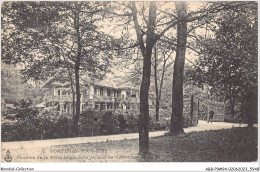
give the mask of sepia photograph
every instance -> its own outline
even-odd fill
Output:
[[[259,171],[258,146],[258,1],[103,1],[2,1],[1,6],[1,163],[1,171],[37,171],[29,164],[40,163],[44,166],[54,163],[62,163],[66,166],[64,162],[89,164],[103,162],[102,164],[127,162],[141,164],[148,162],[151,166],[154,162],[187,163],[205,163],[197,169],[204,171]],[[24,163],[28,166],[9,167],[13,163]],[[181,170],[194,170],[188,165],[182,164]],[[176,170],[173,164],[172,171]],[[222,166],[225,161],[229,163]]]

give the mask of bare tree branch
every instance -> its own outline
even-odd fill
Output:
[[[137,16],[137,9],[135,3],[135,2],[130,3],[132,4],[132,9],[133,19],[135,27],[134,27],[136,31],[137,38],[141,49],[142,54],[144,55],[145,53],[145,47],[144,42],[143,40],[141,31]]]

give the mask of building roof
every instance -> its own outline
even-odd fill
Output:
[[[66,87],[70,86],[70,80],[68,78],[55,76],[51,78],[46,81],[41,87],[42,88],[49,88],[53,86],[61,86]],[[83,77],[81,78],[80,79],[80,84],[81,86],[85,85],[89,85],[90,81],[90,80],[84,77]]]
[[[126,80],[123,78],[117,78],[105,77],[102,79],[95,79],[94,82],[86,75],[81,75],[80,78],[80,85],[85,86],[85,85],[89,85],[94,83],[95,86],[103,87],[107,88],[116,89],[123,89],[139,90],[139,88],[138,88],[131,83],[131,82]],[[47,80],[41,87],[42,88],[49,88],[53,86],[61,86],[66,87],[70,85],[70,80],[66,77],[63,75],[59,73],[60,74],[57,74],[53,77]]]
[[[117,87],[113,79],[109,78],[103,78],[105,79],[95,81],[94,85],[104,87],[113,88],[117,89]]]
[[[56,75],[52,77],[47,80],[41,85],[41,88],[48,88],[52,86],[65,86],[63,87],[68,86],[70,85],[70,80],[67,78],[62,76]]]
[[[118,88],[125,89],[131,89],[133,86],[128,82],[124,82],[126,83],[123,83],[119,85],[118,84]]]

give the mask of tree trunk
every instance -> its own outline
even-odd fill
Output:
[[[80,112],[80,95],[81,97],[80,91],[79,76],[79,64],[76,63],[75,66],[75,73],[76,89],[76,111],[73,122],[73,132],[75,136],[78,136],[78,124]]]
[[[76,113],[74,117],[73,124],[73,131],[76,137],[77,135],[78,137],[78,124],[80,113],[80,106],[81,100],[80,102],[81,95],[80,90],[79,75],[80,59],[82,46],[81,45],[80,39],[79,22],[79,12],[75,12],[75,16],[74,21],[75,28],[77,35],[77,55],[75,63],[75,73],[76,91]]]
[[[187,28],[187,24],[186,20],[187,12],[187,3],[185,2],[176,2],[176,9],[178,18],[177,31],[177,43],[176,56],[174,66],[173,82],[172,89],[172,111],[171,120],[170,133],[174,135],[178,135],[184,133],[183,126],[183,76],[184,70],[185,54],[186,50]]]
[[[73,87],[72,97],[73,95],[72,102],[73,100],[72,105],[72,115],[74,119],[75,113],[75,92]]]
[[[235,114],[234,105],[234,99],[232,91],[232,86],[230,85],[228,90],[229,92],[229,103],[230,107],[229,105],[230,110],[229,108],[230,112],[230,114],[233,118]]]
[[[164,59],[163,68],[161,78],[159,90],[159,103],[161,99],[162,88],[163,86],[164,76],[167,69],[166,64],[166,59]]]
[[[139,126],[139,151],[142,156],[144,156],[148,154],[149,152],[149,135],[148,131],[149,127],[149,89],[150,83],[151,63],[151,53],[146,52],[148,53],[147,54],[144,58],[143,69],[143,74],[140,92],[140,107]]]
[[[160,103],[158,95],[156,95],[156,121],[159,121],[159,111]]]
[[[157,80],[158,82],[157,73],[157,56],[156,45],[154,48],[154,78],[155,82],[156,98],[156,121],[159,121],[159,91],[158,84]]]
[[[150,2],[149,15],[148,20],[147,31],[146,46],[145,46],[142,35],[139,23],[137,17],[137,9],[135,3],[136,2],[132,2],[132,9],[133,19],[137,36],[137,37],[143,57],[143,72],[141,85],[140,92],[140,104],[139,125],[139,151],[140,155],[144,158],[149,154],[149,131],[148,133],[149,125],[149,89],[150,85],[151,67],[151,61],[152,49],[155,42],[154,33],[156,18],[156,2]]]
[[[190,123],[192,126],[193,114],[193,109],[194,101],[194,97],[195,96],[191,95],[191,112],[190,110],[191,123]]]
[[[75,96],[74,85],[71,72],[70,71],[69,67],[67,67],[70,80],[71,85],[70,83],[71,87],[72,95],[72,109],[73,107],[72,112],[72,116],[74,119],[75,113]]]
[[[158,106],[160,109],[160,104],[161,100],[162,90],[164,78],[165,73],[167,69],[166,64],[167,61],[164,57],[164,60],[162,72],[160,84],[159,91],[158,100],[159,104],[158,102]]]

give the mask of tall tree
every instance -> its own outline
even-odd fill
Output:
[[[211,30],[214,35],[208,38],[201,39],[199,45],[201,48],[201,55],[197,62],[200,67],[197,71],[199,71],[196,76],[199,81],[205,82],[211,86],[215,91],[224,95],[230,104],[230,111],[233,116],[235,112],[234,109],[236,102],[240,102],[241,110],[240,109],[242,115],[246,114],[247,121],[249,126],[252,126],[252,118],[257,112],[257,69],[257,25],[258,21],[257,12],[257,5],[253,2],[246,3],[240,3],[240,5],[234,5],[218,14],[214,22],[216,26]]]
[[[106,70],[111,57],[111,53],[105,51],[107,47],[111,47],[110,41],[112,37],[106,35],[98,30],[97,24],[103,17],[99,14],[102,10],[99,3],[93,2],[9,2],[5,2],[3,15],[5,20],[4,24],[5,28],[14,27],[9,32],[5,31],[5,35],[3,40],[5,52],[4,57],[5,61],[14,63],[21,62],[25,64],[24,74],[39,80],[44,75],[47,77],[58,71],[57,68],[68,68],[73,69],[75,85],[76,103],[76,111],[73,121],[74,125],[73,129],[76,136],[78,132],[78,123],[80,112],[80,96],[81,98],[79,78],[80,80],[80,70],[94,73],[93,75],[98,76]],[[9,46],[9,41],[14,43],[14,45],[19,47],[13,51],[8,51]],[[46,75],[49,68],[51,74]]]
[[[137,2],[117,3],[116,1],[116,5],[110,9],[109,13],[113,14],[119,18],[125,18],[126,20],[123,25],[128,28],[131,23],[133,24],[132,28],[134,28],[137,39],[137,43],[140,49],[141,53],[143,57],[142,70],[142,79],[140,89],[140,103],[139,126],[139,153],[145,157],[149,152],[149,135],[148,131],[149,125],[149,103],[148,103],[150,83],[151,71],[151,60],[153,47],[156,42],[168,31],[173,28],[176,24],[175,20],[169,20],[169,18],[163,16],[163,15],[158,18],[157,9],[157,2],[145,2],[135,3]],[[119,4],[121,10],[115,12],[116,6]],[[131,33],[130,31],[127,32]]]
[[[157,42],[156,46],[154,46],[154,52],[153,61],[152,65],[154,70],[153,69],[154,81],[155,90],[156,98],[156,106],[155,104],[156,111],[155,115],[156,121],[159,121],[159,113],[160,105],[162,94],[164,80],[165,74],[167,70],[172,64],[175,61],[170,61],[169,59],[171,58],[172,54],[174,48],[173,47],[166,44],[164,44],[161,42]]]
[[[184,133],[183,126],[183,77],[184,71],[185,55],[186,51],[187,31],[187,23],[186,19],[187,15],[187,3],[185,2],[177,2],[175,3],[176,7],[176,10],[178,19],[177,30],[177,41],[176,56],[174,66],[173,80],[172,91],[172,110],[171,123],[170,132],[173,134],[177,135],[183,133]]]
[[[199,28],[203,30],[207,30],[207,26],[214,17],[216,13],[233,8],[236,8],[243,4],[238,2],[216,2],[202,3],[202,8],[193,11],[187,12],[187,5],[184,1],[175,3],[176,11],[176,16],[178,25],[177,26],[177,40],[176,57],[174,65],[174,69],[172,91],[172,112],[170,132],[175,135],[179,134],[184,133],[183,128],[183,81],[184,67],[185,55],[186,47],[193,51],[197,53],[199,52],[193,47],[195,46],[189,43],[187,46],[187,38],[194,37],[193,33]],[[172,40],[167,38],[165,41],[170,41]]]
[[[152,50],[155,43],[154,39],[154,35],[156,18],[156,4],[155,2],[151,2],[150,4],[148,21],[147,28],[147,36],[145,44],[143,38],[140,28],[137,15],[137,9],[135,4],[133,1],[132,6],[133,19],[136,33],[138,42],[143,56],[143,70],[142,81],[140,91],[140,106],[139,127],[139,152],[143,155],[145,155],[149,153],[149,136],[148,132],[149,126],[149,102],[148,104],[149,94],[150,79],[151,71],[151,62]]]
[[[110,7],[107,12],[114,15],[119,19],[120,23],[123,28],[122,32],[129,38],[132,34],[130,28],[134,29],[137,37],[137,42],[143,57],[143,61],[142,80],[140,88],[140,104],[139,127],[139,152],[143,155],[147,155],[149,152],[149,135],[148,131],[149,119],[149,110],[148,97],[150,84],[151,70],[151,56],[153,47],[158,40],[165,39],[165,35],[171,31],[175,34],[175,27],[178,23],[178,26],[185,29],[186,22],[191,22],[202,18],[208,15],[208,12],[206,8],[187,14],[187,6],[185,3],[177,3],[167,2],[161,3],[158,7],[156,2],[142,2],[138,3],[134,2],[116,2],[110,6],[106,3],[106,7]],[[179,61],[176,65],[176,75],[180,77],[177,81],[176,91],[182,90],[181,88],[177,88],[182,86],[181,82],[183,65],[182,64],[184,59],[186,43],[186,34],[179,29],[179,35],[182,35],[179,39],[178,60]],[[182,112],[176,107],[178,111],[178,118],[173,119],[172,125],[177,124],[172,129],[182,130]],[[177,44],[175,42],[171,42],[173,47]],[[186,9],[184,13],[182,12],[182,8]],[[174,9],[175,5],[180,7]],[[177,10],[178,15],[174,14]],[[217,10],[214,7],[212,11]],[[120,20],[124,17],[124,21]],[[176,133],[180,133],[178,130]]]

